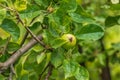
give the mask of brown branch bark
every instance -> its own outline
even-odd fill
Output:
[[[29,43],[24,46],[23,46],[18,50],[9,58],[8,57],[8,61],[7,59],[4,63],[0,63],[0,69],[1,71],[8,68],[11,64],[14,64],[17,59],[18,61],[18,58],[26,52],[36,44],[38,42],[36,40],[32,39]],[[41,35],[37,36],[38,39],[41,40],[43,39]]]
[[[22,46],[27,38],[27,37],[29,34],[27,31],[24,35],[24,36],[20,44],[20,46]]]
[[[49,63],[44,69],[39,76],[39,80],[41,80],[41,78],[43,74],[47,69],[49,67]]]
[[[31,30],[27,27],[25,27],[26,29],[35,40],[41,44],[39,45],[41,45],[45,48],[47,49],[47,46],[41,41],[36,37],[37,36],[33,34]]]
[[[49,67],[48,72],[46,76],[45,80],[49,80],[50,75],[51,76],[53,68],[52,64],[49,64]]]
[[[105,62],[106,66],[103,67],[102,70],[101,76],[102,80],[111,80],[110,70],[109,63],[109,58],[106,53],[106,58]],[[105,52],[105,49],[103,44],[102,39],[100,40],[102,49],[100,50],[103,52]]]
[[[37,38],[36,35],[34,35],[32,31],[28,28],[28,25],[27,27],[21,19],[18,12],[16,11],[15,10],[16,18],[16,19],[24,26],[27,31],[36,41],[40,43],[40,45],[41,45],[46,49],[52,50],[48,47],[50,46],[44,45],[44,43]],[[30,23],[31,26],[32,22],[39,16],[37,16],[33,19],[32,20]]]
[[[13,76],[15,73],[15,71],[12,63],[10,66],[10,73],[8,79],[9,80],[13,80]]]
[[[34,21],[39,15],[33,18],[31,22],[30,23],[31,24],[27,26],[22,20],[20,17],[19,12],[16,10],[5,6],[1,4],[0,3],[0,7],[6,8],[7,10],[11,11],[15,14],[16,18],[22,25],[22,27],[23,25],[29,34],[30,32],[30,34],[36,41],[40,43],[40,45],[41,45],[46,49],[48,49],[52,51],[52,50],[49,46],[45,45],[44,44],[44,43],[39,40],[36,36],[36,34],[35,36],[32,32],[28,27],[29,26],[33,23],[32,22],[34,22]]]
[[[102,73],[101,74],[102,80],[111,80],[110,72],[109,63],[109,58],[107,56],[106,61],[106,66],[102,68]]]

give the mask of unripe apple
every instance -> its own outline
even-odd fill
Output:
[[[106,29],[105,34],[103,40],[104,45],[105,49],[109,49],[112,48],[112,44],[115,44],[120,43],[120,26],[118,25],[114,25],[116,26],[113,26],[109,28]]]
[[[74,35],[70,34],[64,34],[62,37],[62,39],[66,41],[66,43],[62,46],[66,49],[68,49],[74,47],[76,43],[76,37]]]

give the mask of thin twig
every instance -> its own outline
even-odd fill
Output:
[[[13,9],[8,7],[3,5],[4,4],[0,4],[0,7],[5,8],[7,10],[12,11],[16,11]]]
[[[29,33],[27,32],[26,32],[20,44],[21,47],[24,43]]]
[[[5,46],[4,47],[3,54],[5,54],[8,44],[11,38],[11,36],[7,38],[7,41]]]
[[[46,45],[36,37],[37,36],[33,34],[31,30],[27,27],[25,27],[26,29],[35,40],[41,44],[39,45],[41,45],[45,48],[47,49]]]
[[[30,29],[29,30],[28,26],[26,26],[20,17],[18,11],[14,10],[16,9],[10,9],[12,8],[9,9],[9,7],[6,7],[1,4],[0,5],[1,7],[6,8],[7,8],[7,9],[14,12],[16,16],[16,18],[25,28],[28,32],[29,34],[30,32],[30,34],[36,41],[40,43],[40,45],[41,45],[46,49],[53,50],[47,46],[36,37],[36,35],[34,35]],[[30,24],[32,24],[33,20],[34,20],[38,17],[34,17],[36,18],[32,20]]]
[[[38,15],[34,17],[31,21],[29,25],[30,25],[41,15]]]
[[[13,76],[15,73],[15,71],[12,63],[10,66],[10,74],[8,80],[13,80]]]
[[[18,20],[25,28],[28,32],[29,34],[30,32],[30,34],[36,41],[40,43],[40,45],[41,45],[46,49],[48,49],[48,46],[47,46],[41,41],[35,36],[37,35],[34,35],[30,29],[29,30],[28,25],[27,27],[21,19],[18,12],[16,10],[16,16]],[[32,20],[30,24],[33,22]],[[36,17],[35,16],[35,18],[36,18]],[[34,20],[35,20],[35,19],[34,18]]]
[[[41,78],[43,74],[47,69],[49,67],[49,63],[44,69],[39,76],[39,80],[41,80]]]
[[[109,57],[106,53],[105,65],[102,69],[101,76],[102,80],[111,80],[111,76],[109,64]],[[102,47],[101,52],[104,53],[106,51],[104,47],[104,45],[102,41],[103,38],[100,39],[101,47]]]
[[[53,67],[50,63],[48,72],[45,79],[45,80],[49,80],[50,75],[51,76],[53,68]]]
[[[35,0],[31,0],[34,1],[31,3],[33,3],[39,7],[41,7],[38,3],[37,4]]]

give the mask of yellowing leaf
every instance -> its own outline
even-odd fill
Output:
[[[0,29],[0,37],[4,39],[10,36],[10,34],[9,34],[1,28]]]
[[[46,56],[46,53],[42,52],[41,54],[37,56],[37,63],[39,64],[43,61]]]
[[[27,7],[27,0],[16,0],[14,4],[15,8],[19,11],[25,10]]]
[[[6,16],[6,10],[0,7],[0,25]]]

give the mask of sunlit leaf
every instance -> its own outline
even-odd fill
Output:
[[[15,3],[14,4],[16,9],[19,11],[25,10],[27,7],[27,0],[15,0]]]
[[[42,52],[41,54],[37,56],[37,63],[39,64],[45,59],[46,55],[46,53]]]
[[[78,63],[71,60],[64,60],[63,69],[64,67],[65,75],[65,79],[69,78],[74,76],[77,80],[89,80],[89,75],[87,70],[78,64]]]
[[[3,20],[6,16],[6,9],[0,7],[0,26]]]
[[[76,13],[69,13],[69,14],[73,21],[74,21],[78,23],[89,23],[94,21],[90,18],[88,18]]]
[[[79,68],[79,72],[76,72],[75,78],[78,80],[89,80],[89,74],[87,70],[88,69],[83,68],[85,67],[80,66]]]
[[[76,31],[76,36],[78,39],[85,40],[94,40],[92,41],[100,39],[104,34],[104,31],[102,27],[98,25],[94,24],[89,24],[87,25],[86,25],[83,27],[77,32]]]
[[[13,21],[9,19],[4,19],[0,27],[12,35],[13,40],[18,40],[18,39],[20,35],[20,30],[17,24]]]
[[[64,60],[63,67],[63,68],[65,72],[65,79],[72,77],[78,72],[79,72],[79,65],[75,62],[68,60]]]

